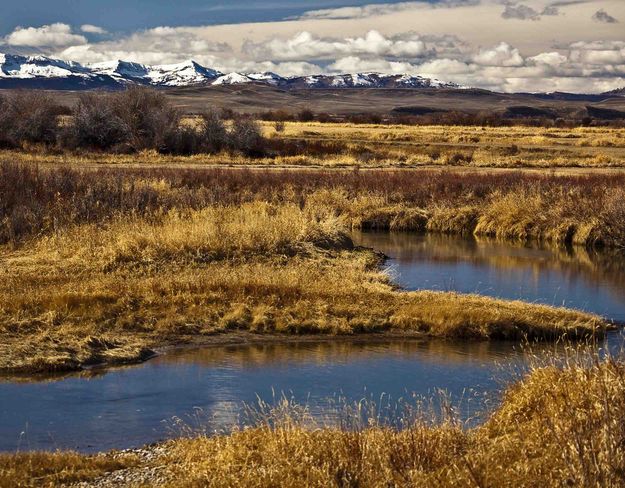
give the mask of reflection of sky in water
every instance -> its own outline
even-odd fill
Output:
[[[465,420],[495,401],[503,379],[524,361],[524,355],[511,343],[456,343],[437,341],[415,341],[367,343],[333,341],[309,344],[235,346],[173,352],[139,366],[111,370],[103,375],[75,376],[41,383],[0,383],[0,450],[74,448],[87,451],[137,446],[172,435],[173,418],[177,417],[193,424],[195,415],[203,422],[210,418],[212,428],[224,428],[238,422],[241,403],[255,404],[259,398],[270,403],[283,392],[298,402],[308,404],[313,414],[324,410],[328,398],[344,397],[348,403],[366,397],[378,400],[383,394],[392,401],[415,394],[428,397],[443,389],[460,403],[460,413]],[[616,260],[567,254],[559,255],[550,251],[448,238],[438,239],[409,235],[363,234],[360,243],[378,248],[395,259],[389,261],[403,286],[479,293],[551,304],[565,304],[601,313],[613,318],[624,319],[623,290],[625,279]],[[622,342],[615,336],[614,348]]]
[[[15,450],[21,441],[21,448],[73,448],[87,450],[129,447],[155,441],[170,435],[174,416],[193,424],[194,416],[211,420],[212,428],[224,428],[236,422],[241,403],[255,404],[259,398],[269,403],[283,393],[300,403],[307,403],[313,413],[320,413],[329,398],[341,396],[351,403],[365,397],[377,399],[384,394],[392,399],[409,398],[414,393],[429,397],[442,388],[456,399],[464,398],[460,413],[466,418],[482,408],[484,399],[475,396],[496,390],[499,385],[492,377],[499,369],[498,362],[516,354],[510,344],[499,348],[484,348],[482,344],[469,345],[440,343],[436,346],[411,341],[400,344],[357,344],[343,343],[340,348],[330,344],[255,346],[207,349],[172,353],[136,367],[111,370],[107,374],[89,379],[74,377],[44,383],[0,384],[0,450]]]
[[[492,242],[443,236],[390,233],[362,233],[357,235],[358,244],[374,247],[391,257],[387,264],[392,275],[400,285],[411,290],[426,289],[475,293],[508,299],[518,299],[526,301],[581,309],[603,315],[611,319],[625,321],[625,257],[593,255],[582,249],[557,252],[535,247],[515,246]]]

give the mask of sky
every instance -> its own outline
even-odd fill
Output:
[[[274,71],[282,75],[298,75],[371,71],[417,74],[466,85],[507,92],[538,91],[601,92],[625,86],[625,0],[422,0],[418,1],[314,0],[285,1],[281,0],[181,0],[175,1],[153,0],[4,0],[11,3],[0,18],[0,53],[42,54],[87,64],[119,59],[149,64],[172,64],[190,59],[221,71]]]

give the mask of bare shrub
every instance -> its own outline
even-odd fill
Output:
[[[83,147],[103,149],[108,149],[127,142],[131,139],[131,129],[127,122],[118,115],[115,110],[114,95],[88,93],[81,96],[73,111],[71,122],[68,126],[66,144],[75,147]]]
[[[132,87],[125,91],[114,94],[111,98],[114,113],[130,128],[131,137],[129,142],[134,150],[148,149],[155,149],[160,150],[166,147],[165,140],[170,138],[179,128],[181,120],[181,113],[169,104],[164,94],[153,89],[141,87]]]
[[[229,132],[230,146],[233,150],[238,151],[249,156],[257,156],[262,154],[264,149],[264,140],[260,126],[257,121],[251,119],[239,118],[234,120],[231,128]]]
[[[274,128],[276,132],[280,133],[284,132],[285,128],[285,123],[283,120],[279,120],[274,123]]]
[[[180,130],[181,114],[167,100],[163,94],[153,89],[142,87],[132,87],[122,92],[110,93],[94,93],[83,95],[73,110],[71,119],[65,131],[64,144],[70,147],[83,147],[104,149],[119,148],[123,145],[127,150],[136,151],[147,149],[155,149],[162,152],[173,152],[182,139],[188,141],[190,133],[176,134]]]
[[[314,120],[315,118],[315,114],[309,109],[302,109],[298,114],[298,120],[302,122],[309,122]]]
[[[224,148],[227,144],[227,131],[223,119],[220,114],[214,111],[209,111],[202,114],[199,130],[200,136],[202,140],[202,149],[207,152],[211,153],[218,152]]]
[[[164,153],[180,155],[190,155],[197,154],[203,151],[203,142],[200,134],[195,128],[182,126],[169,131],[164,134],[162,143],[159,150]]]
[[[56,142],[58,131],[58,116],[63,112],[63,108],[47,93],[39,91],[19,91],[3,97],[0,101],[0,143],[5,146],[16,147],[26,143],[35,143],[52,144]]]

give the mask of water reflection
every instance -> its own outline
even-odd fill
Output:
[[[308,404],[313,412],[321,413],[328,399],[340,395],[348,401],[356,401],[364,397],[378,398],[382,395],[395,399],[410,397],[413,393],[429,397],[440,389],[447,391],[454,399],[465,398],[461,414],[466,418],[476,413],[496,397],[500,384],[494,377],[499,375],[499,364],[509,361],[521,366],[524,353],[509,344],[483,343],[461,344],[438,341],[427,342],[409,340],[400,342],[381,341],[370,343],[354,342],[256,345],[176,351],[136,367],[109,370],[101,376],[72,377],[50,382],[0,384],[0,449],[13,451],[17,448],[72,448],[86,451],[129,447],[159,440],[171,434],[168,423],[174,416],[186,418],[201,409],[203,418],[211,418],[214,428],[229,426],[238,419],[241,403],[255,404],[259,398],[270,403],[281,391],[299,402]]]
[[[406,233],[355,233],[354,237],[358,244],[378,249],[391,257],[387,264],[399,284],[408,289],[429,289],[470,293],[576,308],[596,313],[620,322],[625,321],[625,255],[614,251],[591,251],[581,247],[556,248],[530,244],[525,245],[504,243],[493,240],[431,234],[425,235]]]

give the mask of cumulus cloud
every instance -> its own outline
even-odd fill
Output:
[[[327,70],[331,72],[342,73],[371,72],[400,73],[411,73],[415,71],[416,66],[408,62],[390,61],[383,58],[363,59],[357,56],[348,56],[337,60],[333,63],[327,66]]]
[[[514,48],[505,42],[501,42],[500,44],[492,48],[486,49],[480,49],[478,53],[473,58],[473,60],[476,64],[484,66],[521,66],[524,64],[524,60],[518,49]]]
[[[604,9],[599,9],[592,17],[592,19],[597,22],[604,23],[618,23],[618,20],[614,17],[607,13]]]
[[[560,66],[567,62],[568,58],[564,55],[558,52],[544,52],[532,57],[528,58],[528,61],[535,64],[546,65],[555,67]]]
[[[72,29],[69,25],[61,23],[53,23],[55,24],[44,25],[40,27],[18,27],[4,38],[4,42],[10,46],[49,47],[55,48],[86,44],[87,40],[84,36],[72,33]]]
[[[569,57],[572,62],[580,64],[590,69],[605,68],[609,69],[610,66],[617,66],[624,65],[620,67],[625,70],[625,41],[594,41],[590,42],[577,42],[570,45],[570,52]]]
[[[83,24],[80,28],[81,31],[86,33],[95,34],[105,34],[108,32],[103,28],[95,25],[89,24]]]
[[[266,58],[280,60],[313,59],[326,59],[354,55],[366,55],[411,58],[418,58],[428,55],[435,48],[427,44],[433,44],[436,40],[427,37],[428,42],[417,35],[411,34],[387,37],[375,30],[371,30],[361,37],[333,38],[321,38],[309,32],[301,32],[290,38],[285,39],[275,38],[259,43],[248,42],[244,43],[242,50],[246,55],[257,58]],[[451,42],[449,38],[439,39],[446,49],[451,48]]]
[[[201,37],[192,29],[162,26],[133,33],[129,36],[95,43],[71,46],[58,53],[59,56],[85,63],[99,62],[115,59],[129,60],[149,64],[160,64],[173,63],[192,58],[204,63],[216,63],[218,54],[230,53],[232,49],[227,43],[215,42]]]

